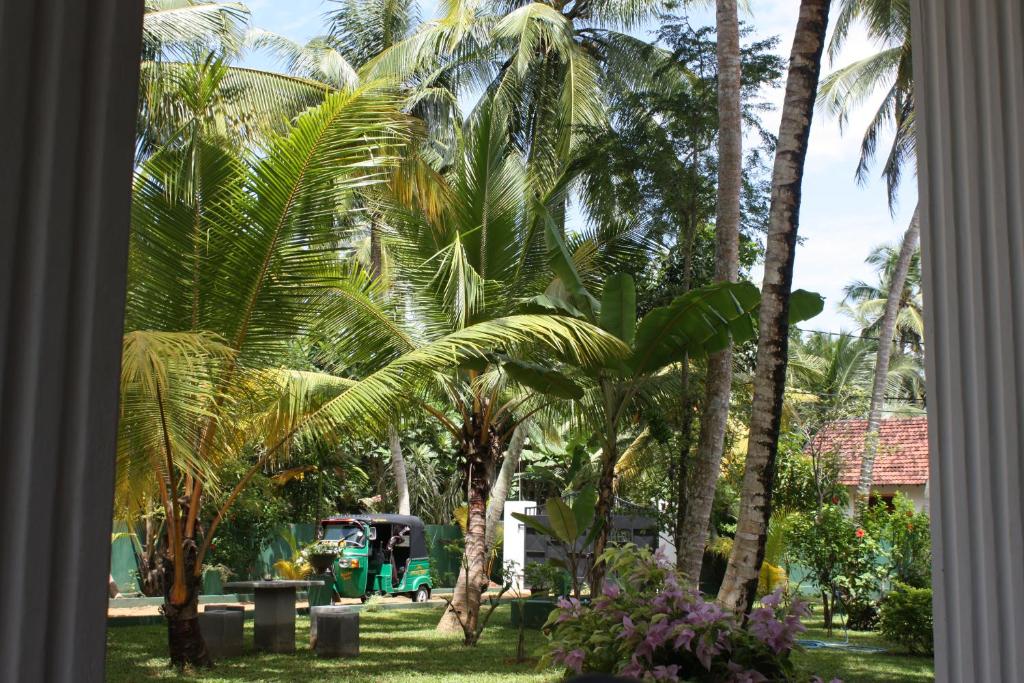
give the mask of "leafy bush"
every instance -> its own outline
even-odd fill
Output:
[[[807,613],[805,604],[795,601],[788,613],[781,609],[781,591],[763,599],[762,606],[752,611],[745,628],[735,614],[702,599],[698,593],[682,589],[679,577],[660,555],[629,545],[608,550],[601,558],[610,570],[601,595],[587,606],[574,599],[561,599],[549,618],[550,640],[540,665],[562,665],[569,672],[595,672],[615,674],[644,681],[791,681],[795,675],[790,656],[797,634],[805,630],[798,618]]]
[[[854,522],[839,505],[826,505],[814,514],[801,514],[796,516],[788,531],[790,550],[794,560],[809,569],[816,584],[822,592],[825,626],[831,632],[833,613],[836,607],[843,607],[849,615],[869,615],[886,573],[883,551],[876,538]]]
[[[524,569],[524,578],[532,594],[541,594],[545,592],[560,592],[568,579],[567,573],[562,569],[547,562],[530,562]]]
[[[863,515],[864,527],[888,549],[886,561],[888,576],[890,580],[918,588],[928,588],[931,584],[931,552],[930,519],[926,513],[916,511],[914,503],[901,493],[897,493],[893,500],[893,509],[889,510],[885,505],[871,506]]]
[[[882,601],[880,610],[879,627],[884,637],[893,643],[905,647],[910,653],[927,654],[933,653],[933,633],[932,590],[927,588],[915,588],[902,584],[898,584]]]

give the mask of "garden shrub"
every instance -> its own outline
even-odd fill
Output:
[[[893,590],[882,600],[879,619],[879,627],[884,637],[891,642],[905,648],[911,653],[920,654],[931,654],[933,649],[932,589],[911,587],[904,584],[897,584]]]
[[[931,584],[931,554],[930,519],[926,513],[917,511],[912,501],[900,492],[894,496],[892,511],[883,505],[871,506],[863,515],[864,526],[873,537],[878,539],[887,549],[886,566],[889,578],[894,582],[902,583],[917,588],[928,588]]]
[[[796,515],[788,531],[790,550],[793,559],[810,570],[812,578],[822,593],[825,627],[831,633],[834,611],[840,608],[860,624],[865,617],[870,624],[870,614],[886,573],[884,552],[875,537],[853,521],[839,505],[824,505],[817,513]]]
[[[610,569],[602,593],[587,606],[574,599],[561,599],[549,618],[550,639],[540,665],[563,665],[568,673],[592,672],[613,674],[644,681],[794,681],[795,672],[790,657],[797,635],[804,630],[799,618],[808,612],[805,604],[796,599],[788,611],[781,609],[781,590],[763,599],[762,606],[753,610],[745,628],[735,614],[703,599],[696,591],[684,590],[676,571],[658,554],[630,545],[609,549],[601,558]]]

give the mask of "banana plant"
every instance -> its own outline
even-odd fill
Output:
[[[582,586],[580,569],[586,558],[586,549],[591,546],[603,527],[603,521],[595,516],[597,493],[594,485],[587,485],[574,496],[569,503],[559,497],[552,497],[547,500],[545,508],[549,524],[542,523],[537,516],[520,513],[512,513],[513,517],[532,529],[556,542],[561,547],[563,558],[548,558],[549,563],[567,571],[570,577],[573,595],[576,599],[580,598]]]
[[[550,263],[557,277],[542,297],[534,297],[532,306],[568,311],[599,326],[629,347],[630,353],[619,360],[583,371],[588,380],[587,396],[583,400],[589,421],[601,445],[595,514],[600,522],[593,546],[595,557],[600,558],[608,543],[614,499],[616,468],[621,456],[620,434],[624,420],[636,410],[638,394],[660,381],[668,367],[708,355],[733,343],[742,343],[755,337],[760,293],[750,282],[722,282],[689,291],[664,306],[654,308],[638,320],[635,283],[629,274],[616,274],[606,279],[600,299],[591,294],[576,267],[571,254],[554,222],[545,216]],[[800,290],[793,293],[790,306],[790,323],[813,317],[823,308],[823,299],[818,295]],[[603,578],[603,565],[596,560],[590,571],[591,591],[598,591]]]

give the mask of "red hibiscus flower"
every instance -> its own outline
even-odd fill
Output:
[[[862,528],[858,528],[855,533],[856,538],[863,538],[865,534],[865,532]]]

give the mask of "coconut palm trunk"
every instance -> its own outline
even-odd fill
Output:
[[[465,645],[476,645],[479,635],[478,631],[481,601],[489,581],[486,570],[487,549],[487,503],[492,487],[495,465],[501,458],[503,447],[502,440],[493,425],[486,426],[482,415],[473,414],[463,427],[462,453],[460,459],[465,469],[468,512],[465,533],[464,565],[452,601],[436,627],[439,632],[463,632]]]
[[[527,422],[518,425],[512,435],[498,474],[491,488],[486,512],[485,549],[486,557],[492,553],[497,539],[498,528],[501,523],[503,510],[514,474],[518,468],[527,433]],[[462,627],[456,614],[466,612],[466,573],[463,569],[459,574],[453,593],[451,608],[445,612],[437,627],[438,632],[458,632]]]
[[[874,462],[876,458],[878,449],[880,423],[896,324],[903,292],[913,256],[916,250],[920,231],[918,208],[916,208],[903,238],[899,255],[890,280],[886,303],[880,326],[878,346],[865,441],[857,494],[857,506],[863,506],[868,500],[872,484]]]
[[[198,609],[201,581],[201,575],[197,576],[193,570],[196,558],[196,544],[189,544],[185,549],[185,587],[187,592],[183,600],[172,599],[172,592],[174,584],[174,563],[168,560],[164,560],[164,570],[165,600],[162,608],[167,621],[169,651],[171,664],[176,667],[191,666],[212,666],[213,661],[207,649],[199,628]]]
[[[718,112],[719,116],[718,155],[719,159],[717,204],[715,281],[737,281],[739,265],[739,232],[742,171],[741,72],[737,0],[717,0]],[[687,472],[686,487],[679,508],[681,517],[678,522],[677,567],[693,586],[698,582],[707,535],[711,508],[720,468],[729,408],[732,374],[732,348],[728,347],[708,357],[707,382],[696,455]]]
[[[502,522],[504,506],[515,474],[518,468],[528,429],[528,421],[524,421],[515,428],[509,442],[500,470],[491,490],[487,509],[486,522],[486,546],[489,554],[493,551],[497,538],[498,530]]]
[[[759,321],[759,332],[748,450],[736,533],[725,576],[718,597],[720,602],[733,609],[748,611],[753,603],[765,548],[783,403],[787,363],[789,323],[788,318],[798,227],[802,180],[828,22],[830,0],[802,0],[792,48],[773,174],[770,212]]]
[[[397,494],[397,514],[406,515],[411,514],[410,498],[406,467],[397,430],[391,424],[388,429],[389,446],[392,468]]]
[[[594,561],[589,574],[589,580],[592,596],[600,593],[606,571],[605,565],[597,561],[606,550],[610,536],[613,521],[615,466],[619,459],[618,446],[616,439],[617,430],[608,430],[612,438],[608,439],[601,453],[601,467],[598,480],[598,495],[595,507],[594,521],[602,526],[594,539],[593,554]]]

